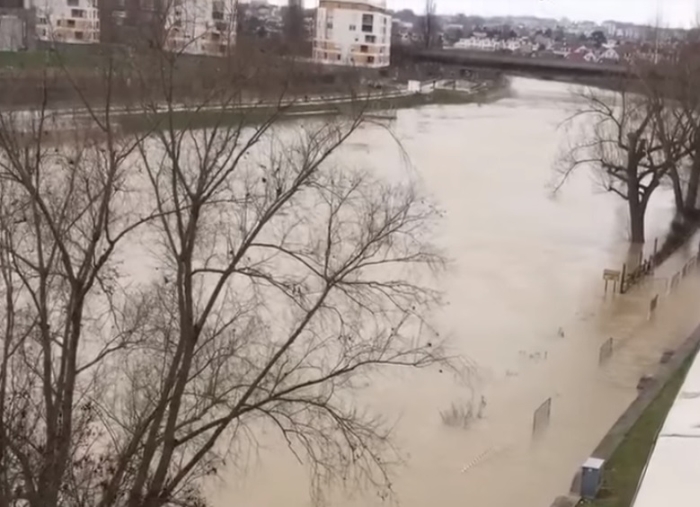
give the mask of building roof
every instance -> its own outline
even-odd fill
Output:
[[[371,6],[376,8],[385,9],[387,8],[386,0],[323,0],[324,2],[328,1],[329,2],[337,3],[356,4]]]
[[[685,506],[697,505],[700,500],[700,355],[697,355],[689,371],[678,395],[667,416],[641,479],[633,507]]]

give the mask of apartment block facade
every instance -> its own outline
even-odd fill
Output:
[[[173,0],[165,18],[165,48],[172,51],[201,55],[224,56],[228,54],[235,44],[237,2],[233,0]]]
[[[386,7],[385,1],[359,0],[320,0],[316,20],[315,34],[313,44],[313,60],[323,64],[378,68],[389,66],[390,60],[392,19]]]
[[[24,0],[0,0],[0,51],[10,51],[29,50],[34,48],[36,40],[35,32],[36,15],[34,9],[29,6],[25,7]]]
[[[92,44],[100,41],[100,24],[97,6],[97,0],[35,0],[34,5],[37,17],[36,23],[37,39],[41,41],[74,44]]]
[[[138,45],[163,47],[167,50],[189,54],[219,56],[228,54],[235,43],[237,0],[34,0],[37,13],[37,39],[50,43],[84,44],[95,43]]]

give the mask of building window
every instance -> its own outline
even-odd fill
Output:
[[[337,56],[337,60],[339,61],[341,60],[341,56],[339,53]]]
[[[74,6],[78,6],[79,4],[79,0],[67,0],[67,5],[72,7]]]
[[[368,47],[367,45],[361,45],[360,48],[360,52],[363,53],[368,53],[369,48]]]
[[[74,34],[76,40],[83,40],[84,38],[84,33],[81,31],[76,31]]]
[[[356,25],[349,25],[349,30],[352,31],[356,31]]]
[[[362,31],[365,32],[372,32],[373,30],[373,22],[374,18],[372,14],[363,14],[362,17]]]
[[[368,56],[367,58],[367,62],[368,64],[372,64],[376,61],[375,60],[374,56]]]
[[[326,27],[327,29],[331,29],[333,28],[333,24],[332,21],[330,21],[326,23]]]
[[[71,28],[75,27],[75,20],[71,19],[67,19],[69,20],[66,20],[66,25]]]
[[[376,43],[376,36],[372,35],[365,35],[365,42],[368,43],[372,43],[372,44]]]
[[[84,18],[85,12],[85,11],[78,9],[72,9],[71,12],[71,17],[76,18]]]
[[[218,0],[213,2],[212,11],[212,18],[215,20],[223,20],[224,18],[224,4],[222,1]]]

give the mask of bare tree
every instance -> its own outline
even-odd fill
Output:
[[[700,68],[696,55],[698,42],[691,40],[679,47],[671,61],[659,66],[656,75],[663,77],[652,90],[662,88],[657,94],[665,99],[669,109],[674,110],[675,122],[681,126],[683,135],[675,135],[675,141],[682,143],[686,157],[681,167],[674,167],[671,176],[679,214],[686,220],[697,220],[698,206],[698,195],[700,188]],[[683,188],[682,181],[686,183]]]
[[[429,280],[444,260],[431,245],[431,226],[441,213],[408,184],[383,182],[370,174],[335,167],[334,154],[365,122],[361,100],[335,118],[305,122],[292,128],[280,121],[295,101],[280,82],[276,101],[258,102],[251,93],[270,77],[254,58],[250,67],[240,70],[241,57],[192,68],[178,53],[157,50],[126,58],[112,55],[104,64],[102,96],[93,101],[76,85],[79,102],[72,114],[52,109],[47,93],[27,111],[0,111],[0,250],[2,345],[0,368],[0,507],[14,506],[21,501],[32,507],[205,505],[199,480],[222,471],[234,448],[245,446],[262,424],[276,429],[313,474],[313,491],[320,494],[328,482],[370,485],[386,495],[391,491],[389,472],[395,455],[387,425],[362,409],[352,394],[372,372],[393,366],[422,367],[445,362],[444,350],[424,319],[440,299]],[[68,82],[75,82],[71,68],[62,68]]]
[[[288,2],[285,13],[284,25],[285,39],[287,45],[294,54],[299,53],[304,50],[304,45],[307,40],[307,37],[305,24],[303,0],[288,0]]]
[[[561,187],[572,173],[581,166],[588,166],[595,169],[604,188],[627,201],[630,221],[630,238],[632,243],[645,243],[645,217],[649,200],[671,168],[683,156],[676,150],[665,152],[658,118],[666,113],[661,104],[642,95],[623,90],[619,92],[607,92],[588,89],[582,94],[583,106],[568,122],[575,127],[575,140],[569,143],[558,169],[561,175],[557,188]]]
[[[654,120],[658,127],[659,139],[664,151],[664,157],[670,162],[667,177],[673,190],[677,213],[673,224],[681,232],[689,227],[693,227],[692,223],[697,220],[698,194],[700,187],[700,97],[698,90],[700,71],[695,54],[698,46],[690,39],[677,47],[673,53],[665,55],[664,59],[654,63],[636,62],[635,69],[640,85],[640,92],[650,101],[656,104],[656,112]]]
[[[437,10],[436,0],[425,0],[425,11],[422,23],[422,34],[423,42],[426,48],[427,49],[431,48],[435,43],[439,28],[436,12]]]

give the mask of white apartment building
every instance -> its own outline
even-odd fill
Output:
[[[237,0],[168,0],[162,3],[167,10],[162,28],[165,49],[190,54],[218,56],[226,55],[235,43],[236,27],[235,19]],[[39,40],[48,42],[82,44],[96,43],[100,41],[100,18],[98,8],[98,0],[34,0],[37,11],[37,36]],[[154,0],[140,0],[136,11],[123,0],[113,0],[110,4],[111,23],[122,25],[127,22],[139,23],[138,18],[158,20],[160,15],[154,15],[159,4]]]
[[[378,68],[390,66],[391,35],[392,19],[387,10],[385,0],[320,0],[317,11],[315,33],[313,44],[313,61],[325,64]]]
[[[166,23],[166,49],[189,54],[216,56],[226,56],[235,44],[236,30],[236,10],[237,0],[172,0]]]
[[[38,41],[52,41],[60,43],[87,44],[99,42],[100,34],[100,25],[97,6],[97,0],[35,0],[34,4],[37,14],[36,27]]]

